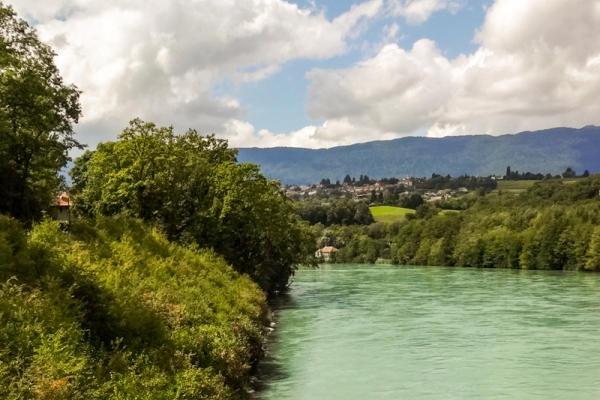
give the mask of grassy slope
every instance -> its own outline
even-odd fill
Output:
[[[136,221],[123,219],[101,220],[94,224],[74,224],[67,234],[57,222],[48,221],[36,226],[28,236],[16,222],[0,215],[0,399],[153,399],[232,399],[247,384],[251,368],[261,354],[266,308],[264,295],[250,279],[238,274],[221,259],[210,252],[185,248],[168,242],[164,236]]]
[[[410,213],[414,213],[415,211],[411,209],[398,207],[388,206],[377,206],[373,207],[370,207],[371,212],[376,222],[392,223],[399,220],[403,220],[406,214]]]

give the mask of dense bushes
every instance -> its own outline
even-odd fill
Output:
[[[0,217],[0,306],[0,398],[13,399],[33,398],[46,399],[203,399],[207,398],[226,399],[235,397],[248,382],[248,378],[262,351],[263,327],[267,321],[265,297],[258,287],[247,278],[239,275],[214,254],[192,248],[187,249],[171,243],[159,232],[130,219],[98,219],[96,223],[76,223],[64,232],[57,222],[46,221],[35,227],[28,237],[12,219]]]

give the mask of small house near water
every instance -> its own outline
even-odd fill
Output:
[[[317,258],[322,259],[325,261],[330,261],[333,254],[339,251],[338,249],[332,246],[326,246],[316,251],[315,256]]]

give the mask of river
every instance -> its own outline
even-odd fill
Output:
[[[561,399],[600,400],[600,275],[570,272],[465,269],[459,268],[356,265],[325,265],[318,269],[297,271],[291,293],[282,301],[277,312],[277,326],[270,339],[267,357],[263,364],[263,388],[255,394],[258,399],[320,400],[341,399]]]

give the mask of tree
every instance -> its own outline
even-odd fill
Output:
[[[41,212],[49,207],[60,182],[58,171],[67,163],[69,150],[84,147],[74,139],[73,124],[77,123],[81,113],[79,98],[80,93],[75,86],[65,85],[54,62],[55,54],[51,48],[40,41],[35,32],[25,21],[19,19],[11,7],[0,4],[0,173],[2,177],[0,188],[3,194],[0,198],[0,212],[10,214],[21,221],[31,221],[41,217]]]
[[[196,244],[201,247],[213,249],[238,271],[250,275],[268,294],[285,290],[289,279],[298,265],[306,261],[308,255],[313,253],[315,240],[296,215],[292,202],[280,190],[279,184],[262,176],[257,165],[236,163],[237,150],[228,148],[227,141],[210,136],[202,136],[192,129],[182,135],[175,135],[172,127],[161,127],[136,119],[118,136],[118,141],[100,144],[96,151],[86,153],[76,160],[72,171],[74,197],[78,212],[91,217],[100,215],[109,216],[123,214],[142,219],[160,227],[170,239],[187,245]]]
[[[566,169],[566,170],[562,175],[563,178],[572,178],[576,177],[576,172],[570,167]]]
[[[352,183],[352,178],[348,174],[344,177],[343,182],[344,183],[348,184]]]
[[[416,193],[413,193],[407,196],[402,196],[399,203],[400,206],[405,208],[416,209],[416,208],[424,203],[422,196]]]
[[[590,174],[588,170],[585,170],[582,176],[584,178],[586,178],[590,176]]]

